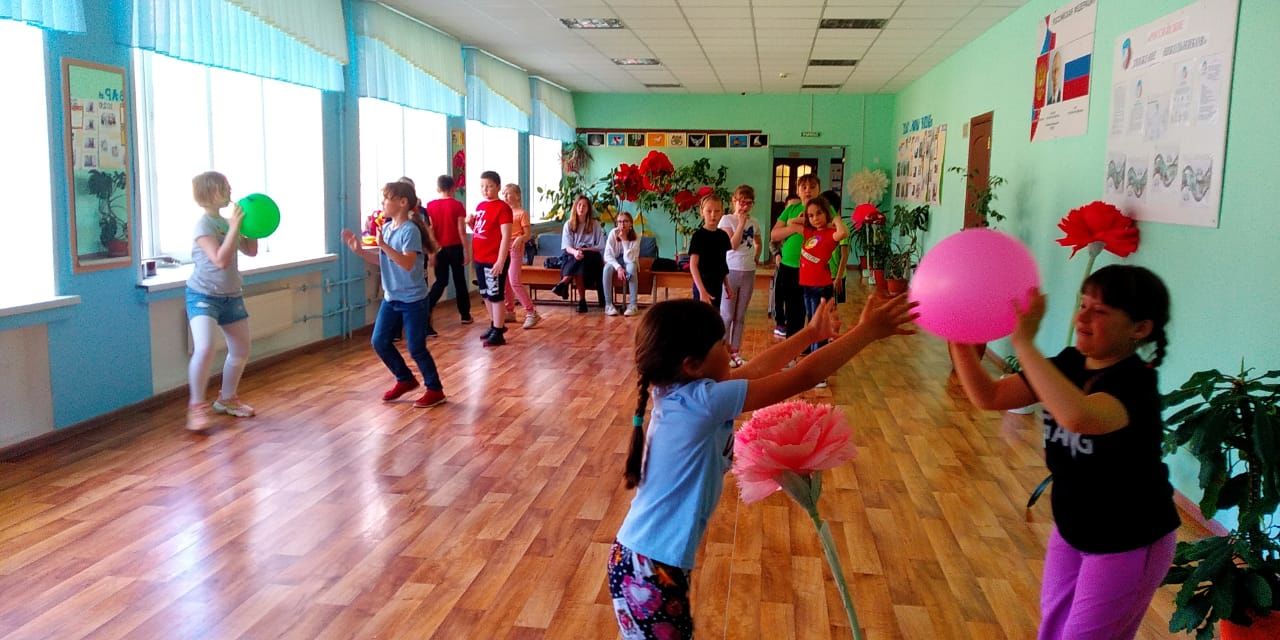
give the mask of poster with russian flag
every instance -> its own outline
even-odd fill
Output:
[[[1032,104],[1030,137],[1032,142],[1083,135],[1088,129],[1089,95],[1094,34],[1096,19],[1096,0],[1074,0],[1046,17],[1039,25],[1038,52],[1035,63],[1035,84]]]

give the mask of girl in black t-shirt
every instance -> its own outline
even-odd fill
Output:
[[[724,204],[718,195],[710,194],[702,198],[700,205],[700,212],[705,224],[692,233],[689,246],[690,262],[690,271],[694,284],[696,297],[700,300],[708,302],[716,309],[720,309],[722,297],[731,298],[728,286],[728,276],[727,253],[732,249],[730,236],[723,230],[717,227],[724,214]]]
[[[1035,346],[1034,339],[1045,310],[1045,297],[1035,290],[1027,309],[1018,309],[1018,324],[1010,340],[1024,372],[995,381],[982,369],[972,346],[950,344],[951,354],[968,397],[978,408],[1002,410],[1039,402],[1043,405],[1043,424],[1047,464],[1054,476],[1052,499],[1055,526],[1047,545],[1042,587],[1040,640],[1083,638],[1134,638],[1154,594],[1172,561],[1179,522],[1161,449],[1162,434],[1161,403],[1155,368],[1165,355],[1170,296],[1159,278],[1143,267],[1112,265],[1094,272],[1082,285],[1080,306],[1075,313],[1075,345],[1048,359]],[[1154,345],[1154,357],[1147,363],[1136,354],[1139,346]]]

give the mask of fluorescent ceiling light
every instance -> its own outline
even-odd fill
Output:
[[[856,66],[858,61],[855,59],[811,59],[809,62],[809,66],[825,66],[848,67]]]
[[[655,66],[660,64],[659,60],[655,58],[646,58],[627,57],[623,58],[612,58],[612,60],[616,65],[625,66]]]
[[[560,22],[570,29],[624,29],[625,25],[618,18],[561,18]]]
[[[825,18],[820,20],[819,29],[855,29],[874,30],[883,29],[888,20],[884,19],[845,19]]]

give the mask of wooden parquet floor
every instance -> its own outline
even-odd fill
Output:
[[[179,400],[0,464],[0,638],[354,638],[590,639],[617,637],[603,575],[606,552],[632,497],[619,483],[636,391],[630,363],[633,320],[544,306],[545,322],[533,331],[512,328],[510,346],[484,351],[476,337],[482,325],[460,326],[447,306],[436,313],[442,336],[429,342],[445,381],[449,403],[427,411],[377,400],[391,379],[363,337],[251,372],[241,387],[260,414],[202,438],[182,430],[183,402]],[[949,363],[941,341],[917,335],[874,345],[808,398],[843,404],[855,426],[859,457],[826,477],[821,509],[832,525],[868,639],[1034,638],[1041,559],[1050,524],[1047,503],[1027,522],[1021,505],[1044,472],[1032,419],[976,412],[948,379]],[[693,595],[698,638],[807,639],[850,637],[839,600],[808,518],[780,493],[753,507],[740,504],[730,480],[699,555]],[[745,353],[751,355],[771,341],[763,292],[757,292]],[[1144,623],[1142,638],[1165,638],[1172,593],[1162,590]]]

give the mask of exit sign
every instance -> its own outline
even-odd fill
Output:
[[[821,136],[821,131],[802,131],[800,134],[801,137],[812,138],[816,138]]]

